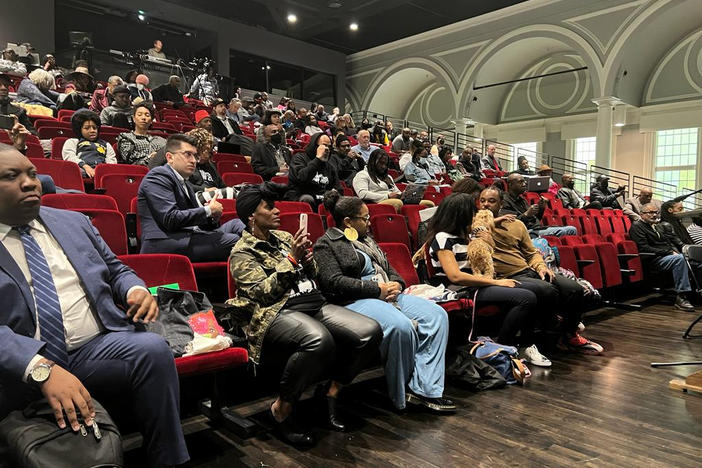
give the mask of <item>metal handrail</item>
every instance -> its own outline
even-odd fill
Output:
[[[642,188],[650,188],[653,192],[653,198],[659,198],[657,199],[667,200],[675,198],[678,194],[678,188],[676,185],[651,179],[636,175],[633,176],[632,193],[635,195],[639,193]]]
[[[595,183],[597,176],[601,175],[605,175],[618,184],[619,186],[626,185],[627,189],[625,194],[625,198],[630,196],[631,186],[631,174],[627,172],[595,165],[592,165],[589,172],[591,185]]]

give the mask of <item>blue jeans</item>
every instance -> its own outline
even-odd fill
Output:
[[[553,226],[541,229],[535,232],[540,236],[553,236],[560,237],[568,235],[577,235],[577,229],[573,226]]]
[[[430,301],[409,295],[399,294],[397,301],[400,310],[393,305],[378,299],[361,299],[345,307],[378,321],[383,331],[383,339],[381,343],[381,356],[385,365],[385,374],[390,398],[398,409],[403,409],[406,404],[405,388],[407,384],[413,393],[430,398],[437,398],[443,396],[445,371],[445,354],[448,338],[448,317],[443,308]],[[412,320],[419,324],[416,332]]]
[[[662,257],[656,258],[651,261],[651,266],[661,271],[672,273],[675,285],[674,288],[676,292],[681,293],[692,291],[689,278],[689,270],[682,254],[672,254]]]

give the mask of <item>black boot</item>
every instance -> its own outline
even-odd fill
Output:
[[[331,429],[341,432],[346,432],[346,425],[338,418],[337,407],[337,398],[326,396],[325,398],[327,403],[328,415],[328,422]]]
[[[274,426],[275,430],[282,439],[293,445],[300,446],[312,446],[315,442],[314,437],[310,434],[306,433],[294,425],[292,413],[286,419],[281,422],[277,421],[273,413],[272,405],[268,413]]]

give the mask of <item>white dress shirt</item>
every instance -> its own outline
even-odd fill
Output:
[[[67,350],[71,351],[78,348],[105,331],[97,313],[93,310],[79,277],[60,245],[47,229],[39,220],[35,219],[29,223],[31,236],[35,239],[44,254],[52,276],[57,293],[62,313]],[[8,251],[24,276],[34,296],[33,283],[20,234],[10,226],[0,223],[0,241]],[[25,381],[29,372],[43,356],[37,355],[29,362],[24,377]],[[34,338],[40,340],[40,326],[36,327]],[[127,297],[135,289],[145,289],[140,286],[133,286],[127,293]],[[35,303],[35,323],[39,323],[37,308]]]

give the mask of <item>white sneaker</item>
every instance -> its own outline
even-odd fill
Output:
[[[578,333],[582,333],[585,329],[585,324],[584,326],[583,322],[579,322],[577,329]]]
[[[531,364],[541,367],[551,367],[552,363],[549,359],[540,353],[535,344],[524,349],[522,354],[525,360]]]

